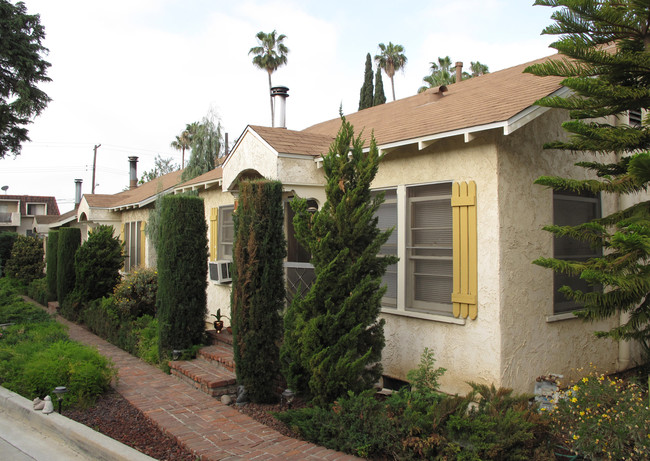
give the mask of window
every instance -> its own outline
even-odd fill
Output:
[[[568,191],[554,191],[553,204],[553,219],[555,225],[564,226],[575,226],[599,218],[601,214],[600,196],[596,195],[587,196]],[[594,249],[587,243],[568,237],[554,237],[554,258],[586,262],[589,258],[601,256],[602,252],[600,248]],[[600,288],[590,286],[578,276],[571,276],[556,272],[554,272],[554,314],[570,312],[580,306],[567,298],[557,290],[566,285],[584,292],[594,291]]]
[[[304,295],[315,279],[315,272],[311,260],[311,255],[308,250],[301,245],[296,238],[293,223],[293,219],[295,214],[290,204],[291,198],[285,203],[285,207],[287,246],[287,259],[284,265],[285,269],[286,289],[286,299],[288,304],[291,303],[296,294]],[[318,203],[314,200],[309,199],[307,202],[308,209],[318,210]]]
[[[45,215],[46,213],[46,204],[42,203],[27,203],[26,206],[26,214],[30,216],[41,215]]]
[[[234,206],[221,206],[218,210],[218,230],[216,250],[218,260],[232,260],[234,236],[234,223],[233,218]],[[213,257],[211,254],[211,260]]]
[[[642,112],[639,108],[634,110],[630,110],[628,113],[628,121],[630,126],[635,127],[641,127],[642,125]]]
[[[392,228],[393,232],[385,244],[381,248],[379,255],[397,256],[398,252],[399,227],[398,223],[397,202],[397,193],[396,189],[384,190],[384,201],[377,210],[378,226],[380,230],[385,231]],[[382,306],[396,309],[397,303],[398,265],[397,263],[387,267],[386,271],[383,277],[383,282],[387,289],[382,300]],[[379,191],[373,194],[379,194]]]
[[[144,263],[144,248],[143,223],[140,221],[124,222],[123,233],[124,250],[126,254],[124,268],[125,272],[130,272],[140,265]]]
[[[451,295],[453,290],[453,245],[451,195],[451,183],[443,183],[411,187],[407,188],[407,220],[408,224],[407,235],[407,299],[406,310],[433,314],[452,315]]]

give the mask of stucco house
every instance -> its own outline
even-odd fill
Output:
[[[610,329],[620,321],[616,318],[590,324],[582,322],[570,312],[575,308],[556,293],[558,286],[571,282],[531,263],[537,256],[589,256],[589,251],[572,241],[557,241],[541,227],[552,223],[567,224],[611,212],[626,205],[611,197],[582,197],[558,193],[533,183],[538,176],[552,174],[584,178],[585,173],[567,153],[542,150],[542,143],[565,136],[560,123],[568,118],[567,113],[535,106],[534,102],[545,95],[566,93],[556,77],[539,78],[522,72],[527,63],[367,109],[345,116],[367,142],[373,134],[383,158],[372,188],[385,193],[386,200],[379,212],[379,227],[395,229],[383,252],[399,256],[399,262],[383,277],[388,288],[382,307],[387,342],[382,357],[386,385],[405,379],[407,371],[417,366],[424,347],[434,351],[438,366],[448,369],[441,381],[444,392],[467,392],[467,381],[511,387],[520,392],[532,392],[536,376],[553,373],[576,377],[578,368],[592,363],[603,371],[626,369],[640,357],[635,345],[594,338],[593,331]],[[233,228],[232,219],[239,179],[261,177],[282,181],[284,187],[288,249],[286,268],[288,295],[304,288],[314,275],[307,255],[292,236],[290,200],[296,196],[311,199],[310,206],[319,207],[325,202],[322,159],[341,125],[339,117],[299,131],[248,125],[221,167],[174,188],[176,193],[195,189],[204,200],[209,229],[210,267],[208,293],[208,311],[228,313],[230,284],[227,262],[232,259]]]
[[[57,202],[55,197],[51,196],[11,195],[0,195],[0,232],[5,231],[17,232],[22,235],[28,235],[43,236],[43,228],[38,224],[50,220],[56,220],[60,214]]]
[[[80,190],[78,203],[72,211],[66,214],[65,218],[53,223],[50,228],[54,229],[65,226],[80,227],[83,240],[87,239],[88,231],[99,225],[110,225],[114,227],[116,237],[118,234],[125,244],[126,256],[124,270],[128,272],[137,267],[155,267],[156,255],[152,244],[146,235],[145,230],[151,209],[155,206],[156,198],[160,195],[172,193],[174,188],[181,180],[182,170],[172,172],[140,185],[137,184],[137,157],[129,157],[130,173],[130,183],[128,189],[116,194],[85,194],[81,197]]]

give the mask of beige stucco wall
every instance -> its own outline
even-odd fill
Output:
[[[239,174],[248,170],[254,170],[264,177],[270,179],[278,179],[277,155],[265,144],[260,141],[257,136],[248,131],[244,135],[244,136],[230,156],[223,169],[223,179],[224,189],[228,189],[232,188]]]
[[[499,211],[496,200],[497,181],[496,172],[497,158],[493,140],[496,134],[489,132],[469,143],[465,143],[461,136],[441,140],[419,152],[416,144],[390,152],[382,161],[373,186],[379,188],[403,184],[408,185],[441,181],[475,181],[477,185],[477,218],[479,223],[478,242],[479,257],[478,300],[478,318],[459,325],[437,320],[409,317],[404,314],[390,314],[384,309],[386,344],[383,354],[384,374],[404,380],[407,372],[418,365],[421,354],[426,346],[435,352],[436,365],[448,369],[441,380],[442,390],[449,392],[466,392],[469,388],[465,381],[474,381],[489,384],[498,382],[501,348],[498,338],[502,332],[499,323],[499,304],[501,295],[499,291]]]
[[[217,309],[221,309],[222,315],[226,315],[229,318],[224,320],[225,327],[230,325],[230,284],[219,284],[210,280],[208,273],[207,290],[207,306],[208,314],[206,327],[212,329],[211,325],[214,318],[209,315],[216,313]],[[204,204],[205,218],[208,226],[207,231],[207,237],[209,242],[210,234],[210,217],[211,209],[221,206],[234,204],[234,198],[232,194],[222,190],[221,186],[216,186],[209,189],[201,189],[198,196],[204,199]],[[216,260],[216,255],[210,255],[208,260],[212,261]]]
[[[550,111],[509,136],[499,138],[498,155],[499,184],[498,189],[500,240],[499,257],[501,261],[499,287],[501,302],[500,311],[502,360],[499,371],[501,384],[523,392],[533,392],[535,377],[551,373],[564,374],[566,381],[579,376],[578,368],[589,366],[590,362],[603,371],[614,371],[617,365],[618,344],[610,340],[594,338],[593,331],[608,330],[617,324],[617,318],[591,323],[587,323],[575,318],[553,321],[553,271],[534,265],[530,261],[542,256],[553,256],[552,235],[541,228],[553,222],[553,190],[532,183],[541,175],[554,175],[579,179],[587,179],[585,169],[573,165],[582,158],[565,152],[540,149],[544,142],[562,138],[565,134],[559,125],[567,115],[558,111]],[[603,216],[617,209],[617,198],[603,193],[602,198]],[[599,156],[598,161],[615,161],[614,157]],[[581,157],[591,160],[595,157]]]

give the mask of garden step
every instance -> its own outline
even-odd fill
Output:
[[[231,345],[218,344],[217,345],[207,346],[200,349],[197,354],[198,358],[208,362],[214,363],[232,372],[235,370],[235,365],[233,357],[233,350]]]
[[[231,333],[228,333],[225,329],[220,333],[218,333],[214,330],[207,330],[206,332],[211,339],[213,344],[226,344],[232,346],[233,342],[233,338]]]
[[[218,364],[209,362],[205,360],[193,360],[191,361],[173,361],[169,362],[171,374],[180,378],[180,379],[193,385],[204,392],[213,397],[218,397],[226,394],[235,395],[237,388],[235,374]]]

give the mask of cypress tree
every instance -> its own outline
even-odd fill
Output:
[[[634,194],[646,190],[650,184],[650,120],[647,115],[638,127],[622,123],[616,118],[625,112],[650,108],[650,21],[648,1],[634,2],[583,0],[538,0],[535,4],[562,8],[551,15],[556,23],[544,29],[544,33],[560,35],[560,39],[551,45],[565,57],[529,67],[525,71],[541,76],[553,75],[564,77],[563,85],[574,91],[569,97],[548,97],[538,101],[538,105],[569,110],[571,120],[562,125],[570,135],[569,140],[546,143],[545,148],[566,150],[569,155],[577,152],[618,154],[616,163],[582,162],[577,164],[593,173],[590,180],[577,180],[555,176],[543,176],[535,182],[555,189],[582,194]],[[534,263],[571,276],[578,276],[589,284],[604,289],[586,293],[566,286],[560,290],[567,298],[585,306],[575,314],[590,321],[627,313],[629,320],[614,329],[597,334],[619,340],[637,339],[648,347],[650,338],[650,202],[646,200],[622,210],[579,226],[549,226],[545,228],[558,237],[570,237],[607,250],[603,256],[584,261],[570,261],[539,257]]]
[[[373,78],[372,61],[370,53],[368,53],[366,59],[364,77],[364,82],[362,86],[360,91],[359,110],[374,106],[373,105],[373,93],[374,89],[373,84]]]
[[[379,68],[375,75],[375,86],[373,102],[373,106],[377,106],[386,102],[386,97],[384,91],[382,78],[380,69]]]
[[[57,261],[57,273],[56,277],[57,283],[57,300],[62,304],[66,297],[74,288],[76,279],[75,274],[74,260],[75,254],[81,243],[81,232],[79,228],[61,228],[58,232]]]
[[[380,257],[377,253],[393,231],[382,232],[378,229],[375,215],[384,197],[371,198],[370,185],[376,174],[380,159],[374,138],[371,138],[369,151],[365,154],[361,137],[354,137],[353,127],[343,118],[342,126],[323,163],[327,183],[326,188],[327,201],[320,210],[311,215],[307,210],[307,202],[303,199],[293,200],[292,205],[295,212],[294,225],[297,239],[311,253],[316,279],[304,297],[295,297],[285,316],[285,339],[282,349],[282,359],[288,384],[295,390],[311,395],[314,403],[321,405],[331,402],[348,391],[358,392],[371,387],[381,376],[381,353],[384,346],[383,320],[378,320],[382,297],[386,288],[382,286],[382,278],[387,266],[396,262],[396,257]]]
[[[204,215],[203,199],[195,196],[179,195],[168,195],[162,198],[158,262],[158,288],[156,304],[159,323],[159,348],[161,360],[168,357],[173,349],[182,350],[202,342],[205,328],[205,319],[207,315],[206,298],[207,276],[207,226]]]
[[[57,264],[58,242],[58,230],[52,230],[48,232],[46,263],[46,278],[48,294],[48,299],[53,300],[57,299]]]
[[[234,216],[235,235],[233,261],[231,302],[233,319],[234,357],[238,382],[245,387],[248,397],[255,402],[271,402],[278,399],[275,391],[280,374],[279,345],[282,338],[282,320],[280,315],[285,303],[285,293],[283,260],[286,255],[286,243],[284,233],[284,218],[282,196],[282,184],[277,181],[260,180],[240,182],[239,204]]]
[[[113,236],[113,226],[101,225],[89,232],[88,239],[80,246],[75,255],[75,272],[76,278],[75,291],[79,293],[81,301],[87,301],[104,297],[112,293],[113,289],[120,279],[120,271],[124,263],[124,256],[122,250],[122,244],[119,239]]]

